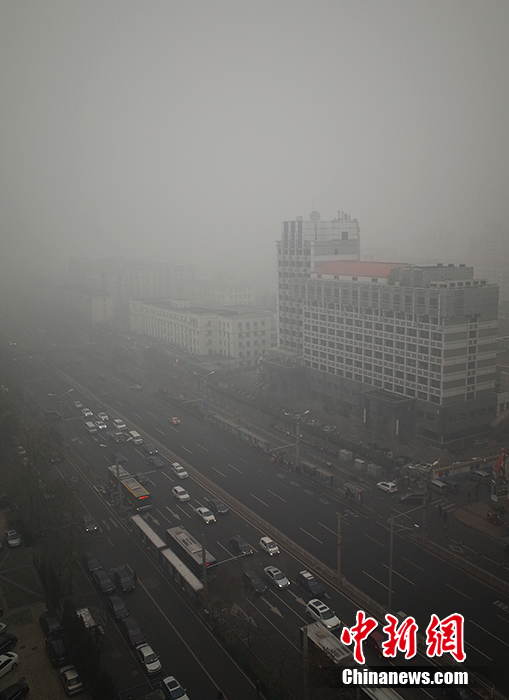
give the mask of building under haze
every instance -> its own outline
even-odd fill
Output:
[[[495,417],[497,401],[495,392],[498,313],[498,286],[475,278],[471,267],[449,265],[415,266],[404,263],[380,263],[355,260],[352,249],[340,260],[341,247],[334,244],[318,247],[312,233],[313,221],[284,223],[282,241],[278,243],[279,299],[279,349],[287,355],[286,365],[281,359],[264,362],[264,370],[283,387],[291,383],[286,377],[302,375],[303,365],[307,388],[312,397],[324,399],[327,404],[391,435],[417,433],[437,444],[461,439],[483,431]],[[288,359],[293,357],[292,368],[288,368]],[[325,254],[310,256],[318,250]],[[351,234],[347,229],[344,240]]]
[[[275,315],[270,311],[248,306],[234,306],[217,310],[191,305],[187,299],[165,301],[131,301],[131,329],[136,332],[162,341],[193,356],[217,356],[218,363],[230,369],[253,369],[262,354],[277,344],[277,332]]]
[[[278,288],[278,301],[277,305],[279,345],[286,350],[302,353],[303,347],[302,306],[306,281],[310,278],[313,271],[319,264],[329,261],[340,260],[360,260],[360,231],[358,220],[338,211],[338,218],[331,221],[321,221],[319,212],[311,212],[309,221],[299,217],[293,221],[283,222],[282,238],[277,244]]]
[[[115,318],[120,323],[129,324],[129,301],[147,298],[173,298],[187,294],[195,279],[195,267],[191,265],[179,265],[172,263],[149,261],[116,257],[114,258],[75,258],[70,261],[69,270],[72,283],[96,290],[112,298]]]

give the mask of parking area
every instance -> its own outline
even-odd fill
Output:
[[[0,511],[0,536],[4,545],[0,553],[0,592],[1,606],[4,612],[1,621],[7,624],[6,632],[14,633],[19,639],[13,651],[19,656],[19,666],[0,679],[0,691],[21,680],[26,681],[30,688],[30,698],[41,700],[68,698],[60,681],[58,672],[51,664],[45,649],[45,640],[43,631],[39,623],[39,615],[46,610],[43,591],[31,557],[31,551],[23,545],[11,549],[5,545],[6,515],[5,511]],[[86,700],[90,696],[84,691],[78,696]]]

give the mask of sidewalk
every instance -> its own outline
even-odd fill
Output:
[[[509,537],[506,533],[506,528],[489,521],[487,518],[488,511],[492,510],[492,506],[486,503],[472,503],[456,509],[454,512],[456,519],[462,523],[479,531],[490,537],[503,543]]]

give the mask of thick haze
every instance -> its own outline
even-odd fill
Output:
[[[234,274],[273,271],[281,222],[317,209],[326,220],[336,217],[339,208],[360,221],[362,246],[397,246],[411,252],[414,242],[433,230],[464,240],[490,223],[509,225],[509,2],[390,1],[266,1],[44,0],[40,2],[2,0],[0,7],[0,148],[1,274],[3,279],[20,269],[62,272],[70,255],[123,255],[197,264],[214,272],[229,267]]]

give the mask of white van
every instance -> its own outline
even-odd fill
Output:
[[[90,434],[95,433],[97,432],[97,428],[95,424],[94,423],[90,421],[86,421],[85,424],[86,429]]]
[[[129,436],[135,444],[140,444],[144,443],[142,438],[138,432],[133,430],[134,431],[129,431]]]

